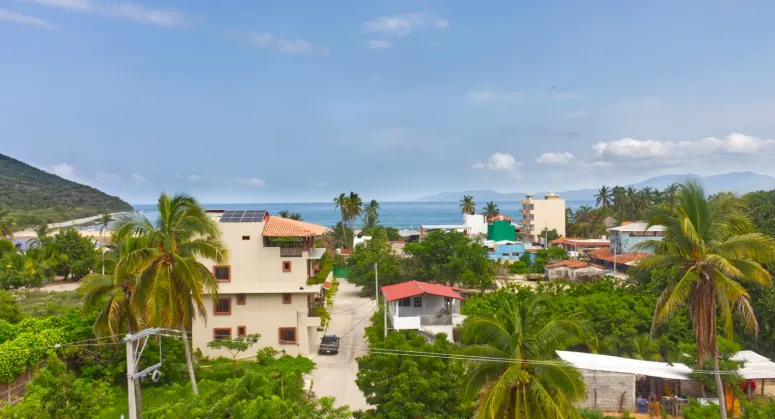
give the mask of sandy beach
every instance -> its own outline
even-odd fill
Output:
[[[62,222],[48,224],[48,228],[52,232],[59,229],[81,225],[96,221],[100,219],[103,215],[98,215],[96,216],[83,218]],[[31,229],[24,230],[14,233],[13,238],[18,239],[24,239],[37,238],[37,235],[35,231]],[[104,236],[109,236],[109,233],[103,232],[101,233],[99,229],[94,230],[79,230],[79,232],[82,236],[98,238],[102,238]],[[121,216],[132,212],[117,212],[109,214],[115,219]]]

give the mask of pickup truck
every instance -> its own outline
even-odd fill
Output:
[[[324,335],[321,341],[319,350],[319,354],[338,354],[340,343],[340,338],[335,335]]]

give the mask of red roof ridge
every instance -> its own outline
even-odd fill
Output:
[[[422,287],[418,281],[414,280],[413,279],[414,284],[424,293],[426,292],[424,288]]]

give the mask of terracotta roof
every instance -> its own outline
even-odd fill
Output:
[[[616,254],[616,263],[629,264],[643,259],[651,255],[650,254],[641,252],[634,252],[630,253]],[[600,248],[602,249],[597,249],[587,252],[587,253],[591,258],[601,260],[608,262],[614,262],[614,254],[610,252],[610,249],[606,248]]]
[[[610,240],[592,239],[588,239],[570,238],[562,237],[551,241],[552,244],[563,244],[580,246],[599,247],[605,247],[610,245]]]
[[[592,264],[591,263],[579,260],[569,259],[571,260],[566,260],[559,262],[551,264],[545,265],[545,268],[552,269],[552,268],[567,267],[572,269],[576,269],[588,267],[593,266],[591,267],[601,268],[600,266]]]
[[[463,300],[463,298],[457,291],[462,290],[459,288],[416,281],[409,281],[403,283],[386,286],[381,287],[381,291],[386,297],[387,301],[393,301],[414,296],[426,294],[446,297]]]
[[[513,218],[503,215],[498,215],[493,217],[492,217],[488,220],[491,221],[503,220],[510,221],[514,221]]]
[[[322,235],[328,228],[310,223],[274,216],[269,216],[264,228],[262,235],[269,237],[310,237]]]

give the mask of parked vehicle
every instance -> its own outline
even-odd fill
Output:
[[[340,338],[335,335],[324,335],[321,340],[321,344],[319,350],[319,354],[338,354],[338,350],[340,345]]]

